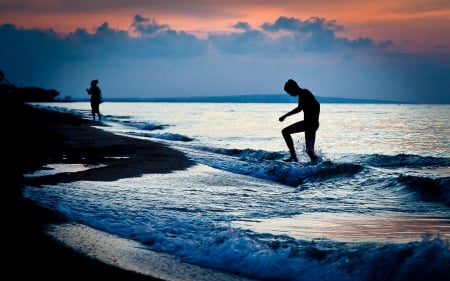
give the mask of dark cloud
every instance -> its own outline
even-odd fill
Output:
[[[265,23],[261,26],[263,30],[270,32],[288,31],[292,33],[294,39],[290,42],[296,45],[286,48],[289,50],[315,52],[327,52],[345,49],[346,48],[360,49],[377,48],[385,48],[393,45],[393,41],[388,41],[377,43],[371,39],[361,37],[354,40],[351,40],[347,38],[339,38],[336,33],[345,29],[342,26],[337,24],[336,21],[328,21],[323,18],[313,17],[304,21],[294,18],[280,17],[273,23]]]
[[[134,33],[114,29],[106,22],[97,27],[93,33],[81,28],[64,36],[58,35],[54,30],[26,29],[10,24],[0,25],[0,69],[4,71],[8,79],[20,85],[39,86],[58,89],[64,94],[77,96],[84,92],[84,83],[95,77],[104,82],[103,89],[111,96],[166,96],[230,94],[268,93],[281,92],[281,83],[288,77],[298,77],[308,87],[314,88],[318,95],[363,98],[372,98],[424,102],[450,102],[450,65],[447,60],[404,53],[391,52],[392,41],[376,42],[372,39],[363,37],[352,39],[336,36],[344,28],[333,21],[328,21],[322,18],[311,18],[303,21],[295,18],[280,17],[273,22],[263,24],[260,29],[252,28],[246,21],[234,24],[235,32],[223,34],[209,34],[204,40],[184,31],[176,31],[166,24],[160,24],[154,19],[136,15],[130,25]]]
[[[3,38],[0,48],[0,67],[10,70],[15,73],[21,73],[24,79],[32,83],[36,83],[47,76],[53,74],[52,72],[59,63],[64,61],[67,54],[71,49],[66,46],[59,36],[52,30],[26,29],[20,29],[11,24],[0,25],[0,38]]]
[[[99,65],[108,65],[110,61],[133,59],[196,57],[204,55],[207,48],[206,43],[189,34],[172,30],[165,25],[159,25],[154,21],[147,21],[137,15],[133,24],[143,37],[131,37],[127,32],[110,28],[107,22],[97,27],[93,35],[84,29],[79,29],[62,37],[52,30],[29,29],[19,28],[11,24],[0,25],[0,38],[5,38],[4,43],[0,44],[0,68],[19,85],[31,85],[52,87],[52,82],[67,65],[87,64],[90,69]]]
[[[249,30],[251,29],[251,25],[250,27],[249,23],[245,22],[239,22],[233,25],[233,27],[237,29],[245,30]]]
[[[172,29],[167,25],[159,25],[155,19],[144,18],[142,15],[136,15],[132,24],[134,31],[138,33],[139,37],[133,39],[129,38],[132,43],[134,49],[129,53],[133,55],[140,54],[147,57],[161,56],[166,57],[195,56],[205,54],[207,47],[206,43],[193,35],[182,31],[179,32]]]
[[[307,20],[302,21],[293,17],[289,18],[281,16],[273,24],[269,23],[264,23],[262,26],[263,29],[267,31],[275,31],[284,30],[296,32],[316,32],[326,30],[335,32],[343,29],[342,26],[336,24],[336,21],[327,21],[323,18],[313,17]]]
[[[164,31],[169,29],[169,25],[159,25],[155,19],[145,18],[144,17],[140,15],[136,15],[132,24],[131,25],[134,31],[135,31],[142,35],[152,35],[157,33],[161,31]]]

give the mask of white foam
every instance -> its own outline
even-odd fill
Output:
[[[205,280],[228,281],[250,281],[250,279],[212,269],[204,268],[191,264],[185,263],[173,256],[167,254],[159,253],[147,250],[145,246],[135,241],[121,238],[89,227],[85,225],[74,223],[69,223],[65,224],[53,224],[48,226],[47,233],[58,241],[79,252],[87,256],[117,267],[169,281],[201,281]]]

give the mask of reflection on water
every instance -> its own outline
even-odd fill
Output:
[[[422,240],[426,234],[427,238],[440,237],[445,240],[450,240],[450,217],[421,216],[417,215],[393,214],[385,213],[377,217],[371,216],[352,215],[341,213],[332,214],[328,213],[306,213],[294,217],[284,218],[274,218],[255,221],[238,221],[234,223],[235,226],[248,228],[261,233],[267,232],[277,234],[285,234],[296,238],[309,240],[314,239],[322,239],[325,237],[332,240],[344,242],[380,242],[403,243]]]
[[[25,177],[38,177],[50,175],[53,175],[61,173],[73,173],[78,172],[85,171],[89,169],[104,167],[106,165],[102,164],[74,164],[58,163],[56,164],[48,164],[42,167],[42,169],[28,174],[24,174]]]

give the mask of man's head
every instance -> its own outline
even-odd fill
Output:
[[[296,96],[298,93],[300,89],[300,88],[297,83],[297,82],[292,79],[290,79],[285,83],[284,88],[284,89],[288,94],[292,96]]]
[[[94,80],[92,80],[90,84],[92,85],[90,86],[94,86],[98,84],[98,80],[96,79]]]

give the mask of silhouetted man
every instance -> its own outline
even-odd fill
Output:
[[[88,89],[86,89],[87,93],[91,96],[90,100],[91,106],[92,116],[93,120],[95,120],[95,116],[97,113],[98,117],[98,120],[101,120],[101,116],[99,108],[100,103],[102,103],[101,91],[99,87],[97,86],[98,82],[98,80],[92,80],[90,84],[92,86]]]
[[[316,132],[319,127],[320,104],[309,90],[300,88],[296,81],[289,79],[285,84],[284,89],[290,96],[298,96],[298,106],[285,114],[279,118],[280,123],[284,121],[286,117],[294,114],[299,113],[303,110],[304,114],[304,120],[295,123],[283,129],[282,134],[290,153],[290,157],[282,161],[287,162],[298,162],[291,134],[301,132],[305,132],[305,141],[306,151],[311,160],[315,160],[318,158],[314,150]]]

